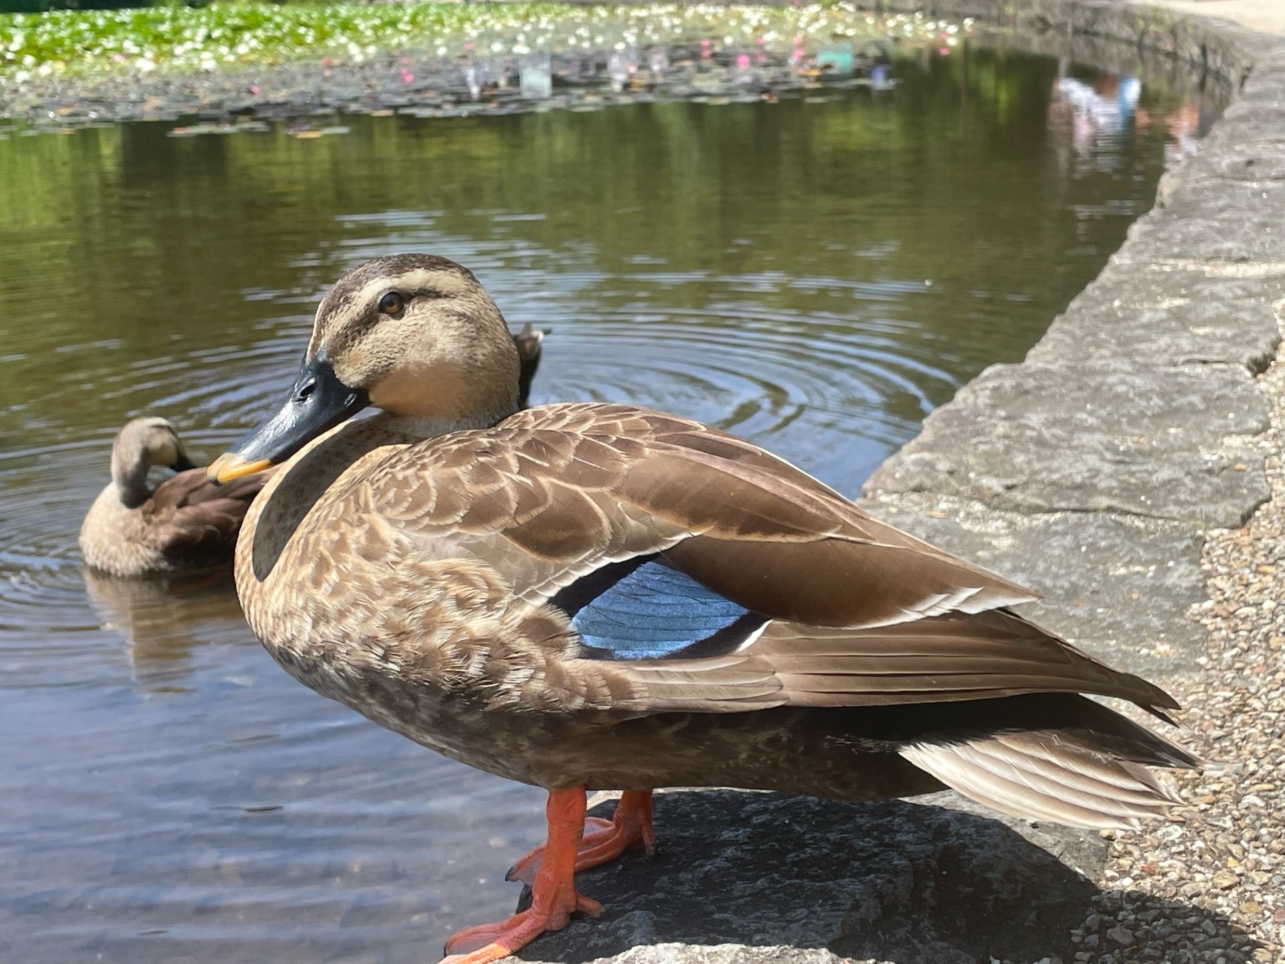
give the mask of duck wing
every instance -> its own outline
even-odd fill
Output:
[[[1036,594],[882,523],[809,475],[755,446],[697,422],[622,405],[570,404],[529,409],[488,430],[461,433],[413,445],[381,463],[363,500],[380,518],[379,533],[394,531],[440,556],[472,557],[499,573],[542,626],[505,645],[521,649],[522,687],[543,687],[540,705],[556,705],[565,686],[568,706],[647,712],[734,712],[780,705],[837,707],[974,700],[1037,692],[1080,692],[1122,697],[1154,710],[1177,705],[1162,690],[1136,677],[1120,673],[1006,609]],[[550,615],[564,627],[561,635],[549,631]]]
[[[249,476],[221,486],[210,483],[204,467],[180,472],[160,484],[143,508],[149,545],[168,557],[185,559],[229,557],[246,513],[253,499],[272,473]]]

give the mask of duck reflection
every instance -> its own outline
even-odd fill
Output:
[[[251,643],[235,593],[231,570],[226,567],[145,580],[110,575],[86,567],[83,571],[87,593],[102,622],[102,629],[119,633],[124,638],[136,682],[148,687],[173,685],[190,675],[193,648],[217,638],[240,637]]]

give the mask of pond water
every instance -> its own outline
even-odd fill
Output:
[[[34,964],[80,961],[421,961],[454,929],[508,914],[518,890],[501,879],[512,859],[542,838],[543,795],[441,759],[315,695],[281,673],[247,631],[226,577],[167,583],[115,581],[84,571],[75,544],[80,518],[107,476],[110,438],[128,417],[145,412],[171,417],[197,454],[210,457],[269,409],[295,371],[317,297],[346,268],[376,254],[415,250],[447,255],[476,271],[512,324],[552,327],[533,400],[623,399],[713,421],[783,454],[848,493],[916,430],[923,416],[989,363],[1018,360],[1121,242],[1128,223],[1149,206],[1167,154],[1184,149],[1211,115],[1208,105],[1134,79],[1068,68],[1052,59],[986,50],[899,60],[894,90],[815,89],[779,103],[672,103],[449,120],[352,116],[346,134],[300,140],[288,125],[218,137],[167,137],[171,124],[136,124],[26,137],[17,126],[0,132],[0,866],[0,958]]]

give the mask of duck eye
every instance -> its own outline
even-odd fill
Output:
[[[378,303],[378,307],[381,312],[387,315],[396,315],[402,312],[405,306],[405,299],[399,292],[391,291],[384,294],[380,299]]]

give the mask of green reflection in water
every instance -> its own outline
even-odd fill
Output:
[[[163,372],[166,359],[206,393],[196,410],[167,413],[202,427],[244,420],[244,399],[262,392],[234,362],[201,363],[201,352],[250,348],[299,329],[310,299],[359,253],[434,243],[480,270],[523,270],[530,294],[549,284],[575,289],[537,320],[561,326],[549,349],[551,363],[602,319],[638,319],[634,337],[663,355],[672,323],[695,332],[720,329],[712,347],[735,334],[739,312],[747,321],[744,339],[773,324],[796,340],[778,350],[845,385],[811,400],[799,374],[774,384],[769,344],[757,375],[771,410],[773,391],[852,423],[858,475],[912,433],[922,415],[989,362],[1017,360],[1121,241],[1126,224],[1149,204],[1162,164],[1166,127],[1141,121],[1177,109],[1175,96],[1147,90],[1120,132],[1100,131],[1078,150],[1049,103],[1058,68],[1052,59],[985,52],[902,61],[894,92],[818,90],[782,104],[643,104],[588,113],[559,112],[437,121],[352,116],[349,135],[300,141],[287,130],[198,138],[168,138],[165,124],[136,124],[0,141],[0,313],[8,330],[0,374],[0,405],[81,430],[106,431],[131,412],[182,392],[181,379]],[[702,416],[737,425],[746,389],[722,407],[694,405]],[[501,305],[516,324],[532,313],[515,279]],[[589,395],[613,395],[610,365],[583,380]],[[641,400],[666,404],[662,390]]]

